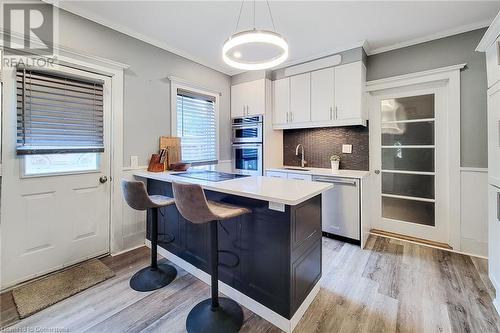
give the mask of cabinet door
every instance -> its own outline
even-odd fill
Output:
[[[315,71],[311,73],[311,121],[329,121],[333,119],[334,95],[334,82],[335,68],[328,68],[321,70]]]
[[[271,171],[267,171],[266,174],[267,177],[279,178],[283,178],[286,179],[287,177],[287,173],[281,172]]]
[[[265,114],[265,79],[258,80],[244,83],[244,94],[243,99],[246,106],[246,115],[249,116],[257,115],[261,115]]]
[[[500,81],[500,36],[496,42],[491,45],[486,51],[486,58],[487,74],[488,88],[493,86],[496,82]]]
[[[338,120],[354,118],[363,118],[362,105],[363,79],[362,81],[363,71],[362,64],[360,61],[336,67],[335,68],[335,107],[334,118]]]
[[[290,122],[296,123],[309,122],[311,118],[310,107],[310,89],[311,77],[310,73],[306,73],[300,75],[292,76],[290,79]]]
[[[303,180],[312,181],[312,176],[308,174],[302,174],[288,173],[288,179]]]
[[[231,116],[232,118],[236,117],[240,117],[244,116],[246,109],[244,98],[245,93],[244,89],[246,87],[242,84],[238,84],[238,85],[231,86]]]
[[[287,123],[290,104],[290,78],[285,78],[279,80],[273,81],[273,123],[276,125],[285,124]]]
[[[488,175],[496,184],[500,184],[500,82],[498,82],[488,90],[488,165]]]

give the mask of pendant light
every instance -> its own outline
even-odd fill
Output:
[[[225,63],[234,68],[245,70],[261,70],[274,67],[284,62],[288,57],[288,44],[284,37],[277,33],[268,0],[266,0],[267,6],[274,31],[264,30],[257,30],[255,26],[255,0],[253,3],[253,29],[237,32],[244,2],[243,0],[240,9],[236,26],[235,33],[223,43],[222,56]]]

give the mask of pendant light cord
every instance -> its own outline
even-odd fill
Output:
[[[266,2],[274,33],[275,32],[277,32],[275,25],[274,19],[272,14],[269,2],[269,0],[266,0]],[[238,30],[239,24],[245,0],[242,0],[237,20],[235,30],[235,34]],[[253,3],[253,29],[256,30],[256,0],[254,0]]]
[[[275,32],[277,32],[274,21],[270,7],[269,1],[267,0],[266,1],[270,17],[274,31]]]
[[[245,0],[242,0],[240,8],[238,17],[235,29],[235,34],[238,30],[238,28],[241,16],[244,3]]]

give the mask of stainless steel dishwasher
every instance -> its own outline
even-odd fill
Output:
[[[324,176],[314,176],[313,181],[330,183],[335,184],[333,188],[327,191],[322,194],[322,228],[323,232],[348,238],[353,240],[360,241],[360,183],[358,179]]]

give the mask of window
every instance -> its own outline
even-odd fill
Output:
[[[66,173],[78,173],[100,170],[100,153],[104,151],[104,127],[103,82],[87,79],[72,77],[53,72],[17,69],[17,154],[23,156],[23,176],[48,175]]]
[[[174,124],[176,135],[181,138],[181,142],[182,160],[195,165],[217,164],[217,152],[216,97],[193,92],[178,88],[176,91],[176,112]]]
[[[92,81],[79,78],[70,77],[50,72],[19,69],[17,73],[17,155],[26,155],[76,153],[95,153],[104,151],[103,127],[103,82]]]

